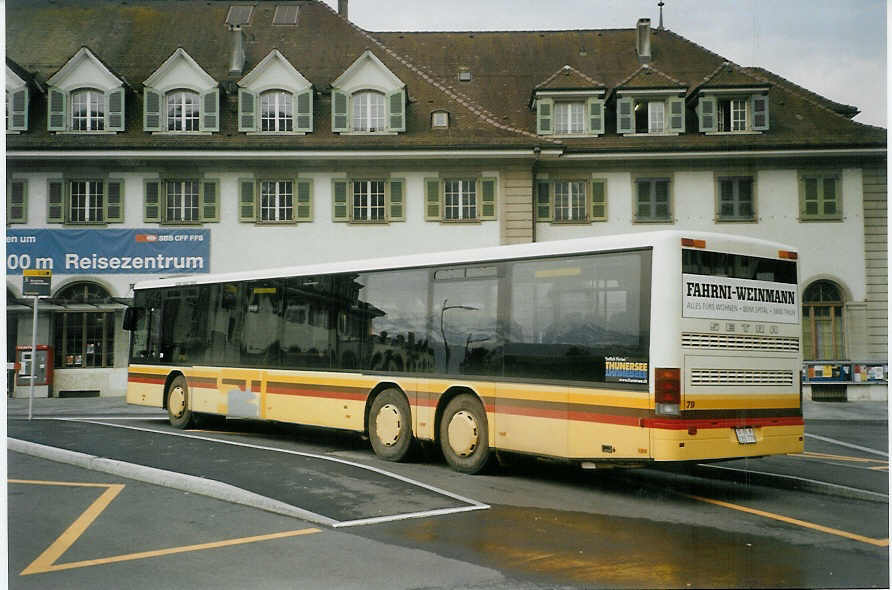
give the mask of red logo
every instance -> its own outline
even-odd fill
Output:
[[[135,237],[135,241],[138,243],[144,243],[155,242],[158,240],[158,236],[154,234],[137,234]]]

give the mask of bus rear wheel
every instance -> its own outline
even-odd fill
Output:
[[[368,431],[371,444],[376,455],[388,461],[403,461],[408,457],[411,450],[413,441],[411,421],[411,411],[407,400],[401,392],[395,389],[387,389],[379,394],[372,403],[368,420]]]
[[[189,408],[189,396],[187,383],[185,377],[178,375],[171,383],[167,392],[167,407],[169,419],[169,423],[174,427],[180,429],[186,429],[193,425],[194,421],[194,416],[192,412]]]
[[[490,458],[487,421],[485,411],[477,398],[469,394],[461,394],[452,399],[447,405],[442,415],[439,425],[439,441],[445,459],[452,468],[462,473],[475,474],[482,472],[488,465]]]

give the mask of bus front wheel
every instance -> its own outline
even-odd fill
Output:
[[[439,437],[441,449],[448,464],[457,471],[470,474],[480,473],[486,468],[490,458],[487,421],[484,409],[477,398],[469,394],[461,394],[451,400],[447,405],[442,415],[439,426]]]
[[[193,424],[194,418],[192,411],[189,409],[188,390],[186,379],[182,375],[178,375],[171,383],[167,392],[167,406],[169,422],[174,428],[185,429],[189,427]]]
[[[408,402],[403,394],[395,389],[387,389],[378,395],[372,403],[368,421],[368,431],[371,444],[376,455],[386,460],[393,461],[403,461],[408,457],[412,444],[412,437],[411,414]]]

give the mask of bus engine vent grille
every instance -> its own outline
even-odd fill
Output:
[[[682,336],[682,345],[686,347],[728,350],[778,352],[799,352],[799,337],[793,337],[726,334],[702,333],[696,333],[684,332]]]
[[[793,386],[795,375],[793,370],[761,370],[739,369],[691,369],[691,384],[703,386],[718,385],[754,385],[777,386]]]

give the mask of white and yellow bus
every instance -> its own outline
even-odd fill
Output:
[[[132,331],[127,397],[128,403],[167,408],[171,425],[184,429],[206,416],[223,416],[285,422],[365,432],[377,456],[402,461],[417,441],[435,441],[452,467],[471,474],[482,470],[494,450],[566,459],[588,468],[672,461],[713,460],[801,452],[804,434],[800,390],[800,316],[796,251],[784,245],[742,237],[698,232],[663,231],[141,282],[135,286],[134,305],[125,315],[125,327]]]

